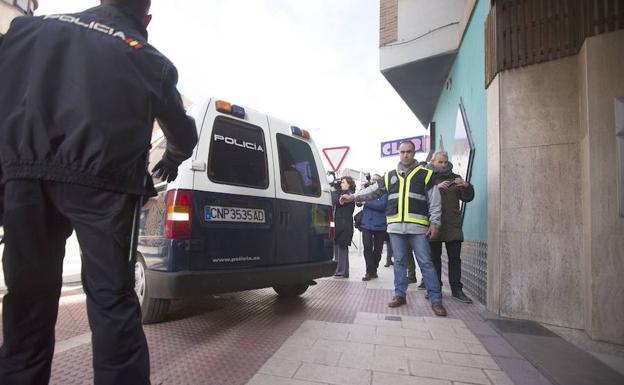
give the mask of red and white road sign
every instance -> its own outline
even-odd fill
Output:
[[[340,147],[324,148],[322,150],[334,172],[338,171],[341,167],[350,149],[350,146],[338,146]]]

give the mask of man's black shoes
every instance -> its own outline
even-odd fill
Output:
[[[457,300],[463,303],[467,303],[468,304],[473,303],[472,299],[465,295],[462,290],[459,290],[452,293],[452,297]]]

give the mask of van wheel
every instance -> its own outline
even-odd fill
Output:
[[[171,300],[167,299],[153,298],[149,296],[149,291],[146,279],[145,270],[145,263],[142,257],[139,254],[135,263],[135,291],[141,307],[142,315],[142,322],[145,324],[161,322],[165,317],[169,309]]]
[[[292,285],[284,285],[274,286],[273,288],[278,295],[282,297],[295,297],[301,295],[306,292],[309,286],[308,284],[294,284]]]

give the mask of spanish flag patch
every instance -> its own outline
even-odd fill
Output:
[[[127,38],[125,41],[129,46],[135,49],[139,49],[143,47],[143,46],[138,40],[131,38]]]

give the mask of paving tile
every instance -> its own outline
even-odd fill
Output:
[[[343,341],[328,340],[324,339],[320,339],[315,342],[313,347],[316,349],[320,349],[334,352],[355,354],[372,356],[374,353],[374,345],[370,343],[366,343]]]
[[[420,322],[424,323],[424,318],[426,317],[418,316],[411,316],[401,315],[402,321],[407,322]]]
[[[487,322],[483,321],[464,321],[465,324],[472,333],[478,336],[497,336],[499,335],[494,328],[491,327]]]
[[[404,338],[403,336],[389,335],[380,335],[374,334],[353,332],[349,334],[348,341],[355,342],[366,343],[378,345],[398,346],[401,347],[405,346]]]
[[[588,352],[604,363],[609,366],[613,369],[624,375],[624,356],[617,355],[613,354],[602,353],[591,351]]]
[[[265,363],[259,371],[259,373],[275,376],[286,377],[291,378],[300,366],[301,362],[297,361],[285,360],[277,358],[271,358]]]
[[[500,357],[494,356],[493,358],[500,368],[510,377],[514,384],[519,385],[552,385],[550,381],[543,376],[533,365],[524,359],[511,358],[507,357]]]
[[[295,334],[288,338],[284,343],[284,345],[295,346],[309,347],[313,346],[316,341],[319,338],[315,337],[307,336]]]
[[[372,385],[451,385],[450,381],[412,376],[401,375],[379,372],[373,372],[373,378]]]
[[[341,385],[365,385],[370,384],[372,372],[368,370],[339,367],[330,367],[321,365],[307,364],[303,364],[295,374],[295,378],[304,380]]]
[[[492,356],[496,356],[516,358],[523,359],[523,357],[506,341],[502,337],[498,336],[495,337],[483,336],[480,341],[486,349]]]
[[[388,356],[367,356],[343,354],[340,359],[338,366],[342,367],[363,369],[367,370],[387,372],[409,375],[409,367],[407,358],[400,358]]]
[[[470,353],[480,355],[484,355],[489,356],[490,354],[485,348],[483,345],[479,344],[465,343]]]
[[[396,347],[377,345],[375,348],[375,357],[385,357],[404,358],[409,360],[413,360],[436,363],[440,363],[442,362],[438,352],[434,350],[426,349],[420,349]]]
[[[476,343],[476,344],[480,343],[479,339],[475,335],[468,331],[464,332],[460,332],[450,333],[433,330],[432,329],[431,334],[433,339],[455,341],[459,341],[472,343]]]
[[[346,330],[350,333],[357,333],[374,335],[376,332],[377,326],[371,325],[355,324],[351,324],[346,327]]]
[[[246,385],[320,385],[319,382],[312,382],[294,379],[290,378],[286,378],[274,376],[263,374],[256,374]]]
[[[301,347],[283,346],[274,354],[273,358],[310,363],[329,365],[336,365],[340,357],[340,352],[332,351],[321,349]]]
[[[358,319],[354,320],[355,325],[356,324],[379,326],[398,328],[402,327],[402,322],[400,321],[394,321],[382,319]]]
[[[292,336],[311,338],[315,339],[322,338],[329,339],[346,341],[349,333],[348,329],[330,328],[308,328],[304,329],[300,329],[294,332]]]
[[[431,339],[431,333],[427,330],[410,329],[400,328],[389,328],[381,326],[377,326],[377,334],[380,335],[396,336],[413,337],[424,339]]]
[[[54,352],[54,356],[59,355],[59,354],[77,347],[84,345],[91,344],[91,333],[85,333],[74,337],[60,341],[56,342]]]
[[[403,320],[405,321],[402,321],[402,327],[406,329],[413,329],[418,330],[427,331],[431,330],[432,325],[424,322],[424,321]]]
[[[498,366],[492,358],[488,356],[447,352],[439,352],[443,363],[453,365],[473,367],[477,368],[499,370]]]
[[[436,317],[423,317],[425,323],[431,324],[434,325],[455,326],[460,327],[466,327],[465,322],[459,319],[450,318]]]
[[[513,381],[509,378],[505,372],[498,370],[485,370],[486,374],[490,379],[494,385],[514,385]]]
[[[462,381],[477,384],[490,385],[490,382],[484,372],[480,369],[444,364],[427,363],[425,362],[409,360],[411,375],[449,380],[454,381]]]
[[[443,340],[423,339],[411,337],[405,337],[405,342],[407,347],[417,348],[451,352],[462,353],[470,353],[465,343],[461,341],[457,340]]]
[[[379,319],[380,315],[379,313],[361,312],[357,312],[355,319],[370,319],[375,320]]]

